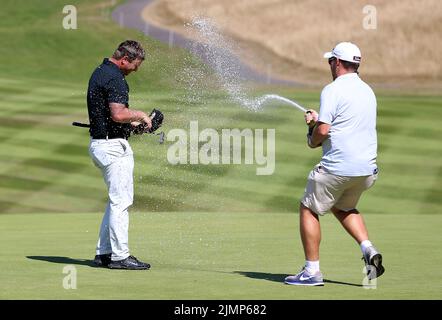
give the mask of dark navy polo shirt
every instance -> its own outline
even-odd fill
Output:
[[[129,107],[129,88],[124,76],[119,67],[105,57],[102,64],[95,69],[90,78],[88,88],[87,101],[90,126],[90,136],[97,139],[112,138],[129,138],[131,125],[128,123],[118,123],[113,121],[111,117],[109,104],[113,102],[123,104]]]

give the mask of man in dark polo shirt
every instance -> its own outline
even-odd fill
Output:
[[[129,253],[128,240],[129,215],[128,208],[133,204],[133,176],[134,160],[132,150],[127,140],[133,127],[144,124],[149,128],[151,127],[151,120],[147,114],[141,111],[129,109],[129,87],[124,77],[138,69],[145,57],[145,51],[137,41],[127,40],[120,44],[110,59],[105,58],[101,65],[97,67],[90,78],[87,97],[91,140],[89,147],[89,153],[94,163],[101,171],[108,189],[109,199],[101,225],[94,263],[98,266],[108,267],[112,269],[128,269],[132,270],[149,269],[150,265],[140,261]]]

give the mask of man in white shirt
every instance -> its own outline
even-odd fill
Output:
[[[385,273],[382,264],[382,256],[369,240],[367,230],[362,216],[356,207],[362,192],[371,187],[376,180],[378,171],[376,163],[377,151],[376,116],[376,98],[371,88],[358,77],[358,70],[361,60],[361,52],[357,46],[348,42],[341,42],[332,51],[324,54],[330,65],[333,82],[326,86],[321,93],[320,112],[309,110],[305,116],[306,122],[309,127],[308,144],[311,148],[322,146],[323,155],[319,164],[310,172],[305,192],[300,205],[300,230],[306,262],[300,273],[285,278],[285,283],[295,285],[322,286],[324,282],[319,266],[319,248],[321,237],[319,218],[330,209],[346,230],[360,245],[367,270],[367,276],[370,281]]]

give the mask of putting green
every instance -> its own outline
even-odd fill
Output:
[[[321,268],[327,280],[323,288],[310,288],[289,286],[282,283],[285,276],[298,271],[303,262],[302,248],[299,240],[297,215],[289,213],[219,213],[187,212],[137,213],[131,214],[130,248],[135,256],[152,264],[151,271],[110,270],[91,266],[101,215],[95,214],[21,214],[0,216],[0,242],[8,245],[3,246],[0,264],[1,299],[441,299],[442,285],[441,257],[438,247],[441,242],[442,217],[438,215],[393,215],[367,214],[366,219],[372,239],[383,253],[386,273],[378,279],[376,289],[366,289],[362,286],[364,277],[360,249],[331,215],[321,219],[323,230]],[[76,268],[76,289],[63,289],[63,278],[72,274],[62,273],[68,264]]]

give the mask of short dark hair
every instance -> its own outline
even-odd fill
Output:
[[[343,60],[341,60],[340,59],[341,63],[346,70],[350,70],[349,69],[354,71],[357,72],[359,67],[359,63],[355,63]]]
[[[145,58],[145,52],[143,48],[139,42],[132,40],[127,40],[123,42],[122,42],[114,52],[112,57],[117,60],[119,60],[123,58],[123,57],[127,57],[127,61],[131,62],[137,59],[144,60]]]

